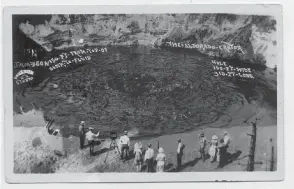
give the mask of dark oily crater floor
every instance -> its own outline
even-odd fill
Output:
[[[105,135],[111,130],[119,131],[128,130],[135,136],[143,136],[168,134],[188,131],[204,125],[220,122],[220,127],[228,126],[233,119],[231,114],[235,113],[231,107],[245,106],[252,97],[259,101],[266,101],[268,96],[276,96],[275,84],[269,89],[270,84],[260,71],[255,73],[256,78],[254,82],[246,81],[237,81],[233,79],[217,77],[213,77],[213,68],[208,62],[212,60],[192,55],[179,55],[166,51],[149,51],[143,52],[134,50],[130,55],[129,49],[124,49],[119,52],[114,52],[112,57],[108,55],[95,57],[84,66],[54,74],[34,87],[28,88],[24,94],[14,93],[14,112],[20,112],[20,105],[25,112],[35,108],[43,111],[45,116],[53,116],[56,120],[55,124],[61,128],[64,136],[77,135],[77,126],[81,120],[85,120],[88,126],[94,127]],[[54,88],[53,84],[57,84],[58,88]]]
[[[60,86],[57,90],[50,87],[50,83],[40,91],[34,90],[26,92],[25,97],[21,95],[16,96],[17,101],[29,110],[29,107],[43,110],[45,115],[52,116],[56,119],[56,124],[60,126],[65,136],[76,135],[76,127],[80,120],[86,120],[88,126],[92,126],[105,133],[111,130],[115,130],[119,132],[126,129],[135,135],[149,135],[171,133],[182,132],[193,129],[203,124],[207,124],[215,122],[221,117],[222,120],[226,119],[222,126],[228,124],[231,118],[223,112],[232,104],[240,104],[245,99],[242,95],[220,81],[195,83],[191,86],[185,86],[177,83],[167,86],[155,89],[145,89],[148,94],[135,97],[130,97],[134,91],[125,87],[118,89],[114,86],[98,91],[86,91],[74,93],[75,89],[66,91],[66,83],[65,79],[70,76],[65,75],[63,76],[55,76],[52,80]],[[123,82],[120,86],[124,86]],[[217,87],[212,86],[217,85]]]

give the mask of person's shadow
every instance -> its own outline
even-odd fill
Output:
[[[121,153],[124,153],[123,155],[121,154],[119,154],[123,156],[123,160],[122,158],[123,162],[124,162],[128,161],[134,158],[135,158],[135,156],[134,149],[130,150],[129,149],[128,156],[128,157],[125,156],[127,155],[123,152],[119,152]]]
[[[156,168],[157,162],[156,160],[153,160],[153,165],[151,171],[152,172],[156,172]],[[147,172],[147,163],[144,163],[141,168],[141,172]]]
[[[144,163],[141,168],[141,172],[146,172],[147,168],[147,164]]]
[[[180,166],[182,167],[173,167],[173,164],[169,163],[168,165],[167,163],[166,170],[168,172],[179,172],[188,167],[192,167],[196,165],[198,162],[202,160],[202,158],[196,157],[194,159],[185,163]],[[210,157],[206,155],[205,158],[205,160],[209,158]]]
[[[238,160],[239,156],[243,153],[241,152],[243,151],[237,150],[233,153],[229,153],[228,151],[227,156],[227,162],[224,163],[224,166],[229,164],[233,162],[234,161]]]
[[[173,169],[174,165],[171,163],[169,163],[165,166],[164,171],[167,172],[171,172],[173,171],[169,171]]]
[[[93,152],[93,156],[97,156],[106,152],[109,151],[109,148],[103,148],[97,151]]]
[[[135,158],[135,156],[134,149],[133,149],[129,151],[129,155],[127,159],[127,160],[131,160],[131,159]]]

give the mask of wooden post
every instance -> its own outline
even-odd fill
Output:
[[[160,146],[159,145],[159,139],[158,142],[157,147],[159,151]]]
[[[252,134],[247,134],[251,136],[249,153],[249,158],[247,166],[247,171],[254,171],[254,162],[255,164],[254,160],[255,154],[256,141],[256,137],[257,123],[255,122],[256,123],[252,123]]]
[[[272,137],[270,140],[270,159],[271,157],[270,162],[270,171],[274,171],[274,146],[272,142]]]

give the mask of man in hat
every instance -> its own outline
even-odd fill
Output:
[[[157,163],[156,168],[156,172],[162,172],[164,171],[164,167],[166,159],[166,154],[165,156],[163,148],[160,147],[158,150],[159,154],[158,152],[156,159]]]
[[[142,144],[141,142],[136,142],[134,146],[134,152],[133,152],[135,156],[134,159],[134,164],[136,165],[137,171],[137,172],[141,171],[141,168],[143,159]]]
[[[218,168],[222,168],[225,164],[227,161],[227,156],[226,147],[224,143],[224,140],[222,139],[220,139],[220,141],[218,145],[217,159],[218,161]]]
[[[154,150],[150,147],[152,147],[151,143],[148,143],[148,148],[145,153],[144,161],[146,162],[147,166],[147,172],[153,172],[154,158],[153,160],[154,156]]]
[[[182,143],[180,138],[176,141],[178,141],[177,154],[177,168],[180,168],[182,163],[183,152],[184,146]]]
[[[201,132],[200,135],[199,139],[200,147],[200,151],[199,149],[200,153],[200,154],[201,157],[200,157],[204,163],[205,159],[205,149],[207,142],[207,140],[205,136],[204,137],[204,132]]]
[[[85,130],[84,125],[85,127],[85,122],[83,121],[82,120],[79,126],[79,130],[80,144],[80,148],[83,149],[84,148],[85,134]]]
[[[218,144],[218,136],[216,136],[215,133],[212,137],[212,140],[210,142],[209,153],[210,157],[210,161],[211,163],[214,162],[217,156],[218,148],[217,150]]]
[[[95,143],[94,141],[96,137],[97,139],[100,134],[100,132],[99,132],[96,134],[93,133],[93,128],[91,127],[89,127],[89,131],[86,133],[86,137],[90,148],[90,155],[93,155],[94,147]]]
[[[128,132],[126,131],[124,131],[124,135],[120,137],[121,151],[121,159],[123,159],[123,155],[125,152],[126,156],[125,154],[125,159],[128,159],[129,158],[129,154],[130,140],[128,136]]]

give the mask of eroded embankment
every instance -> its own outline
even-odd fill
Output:
[[[29,23],[22,23],[20,18],[19,28],[26,35],[35,41],[48,51],[55,49],[62,49],[75,46],[91,45],[126,46],[147,45],[160,47],[166,45],[165,42],[172,41],[178,43],[195,44],[220,45],[224,42],[233,45],[242,47],[242,51],[235,52],[225,49],[211,50],[197,49],[202,53],[225,58],[235,58],[257,64],[264,64],[273,69],[277,64],[276,54],[277,50],[277,43],[276,22],[275,18],[269,16],[222,14],[162,14],[158,15],[152,14],[147,15],[143,14],[141,15],[53,15],[47,20],[44,19],[44,24],[32,25]]]

